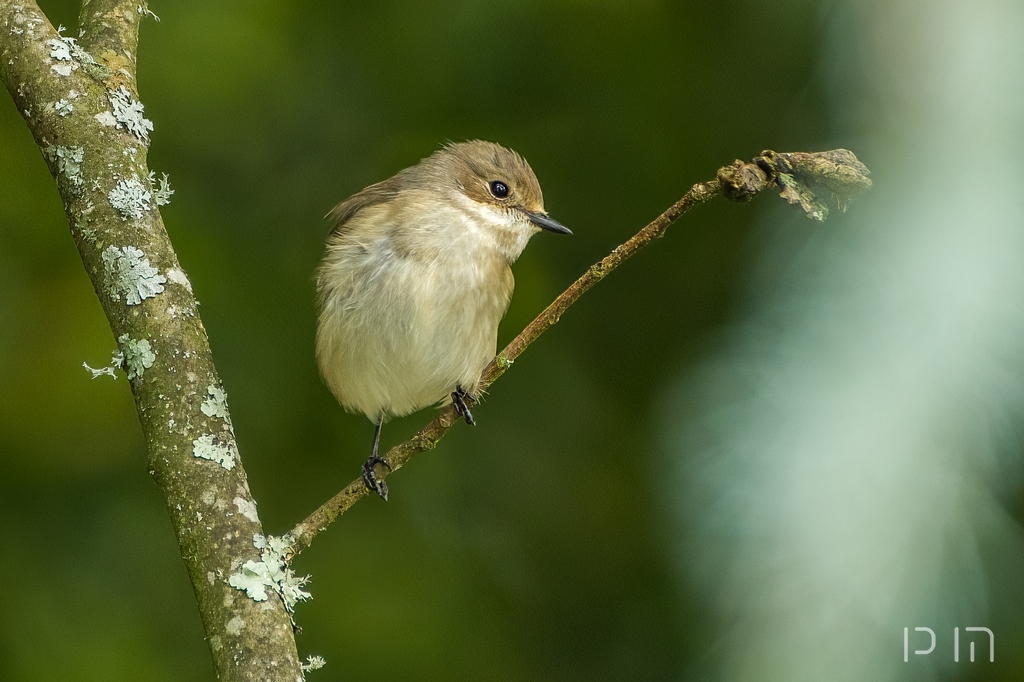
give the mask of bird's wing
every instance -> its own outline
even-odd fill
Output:
[[[361,209],[393,199],[399,192],[404,185],[402,173],[380,182],[369,186],[340,203],[324,217],[332,222],[332,235],[343,232],[347,223]]]

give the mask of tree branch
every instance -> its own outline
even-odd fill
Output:
[[[39,146],[60,191],[71,232],[120,349],[118,364],[128,375],[148,449],[149,470],[164,495],[185,566],[192,581],[219,680],[302,680],[289,610],[278,594],[283,572],[272,554],[253,546],[262,529],[238,453],[224,395],[189,280],[181,268],[157,208],[170,194],[155,184],[146,162],[151,127],[135,94],[137,31],[144,9],[138,1],[94,0],[82,4],[82,42],[58,34],[32,0],[0,0],[0,75]]]
[[[543,311],[503,350],[485,368],[481,381],[481,390],[485,390],[507,371],[517,357],[545,331],[558,322],[562,314],[587,291],[645,246],[663,236],[669,225],[693,207],[721,194],[734,201],[747,201],[766,189],[779,189],[782,197],[792,204],[799,204],[809,218],[821,221],[828,216],[827,200],[833,196],[843,211],[849,201],[871,186],[868,169],[848,150],[839,149],[827,152],[786,154],[766,151],[749,163],[738,161],[719,170],[715,180],[695,184],[683,197],[632,237],[590,268]],[[369,492],[362,479],[358,478],[308,516],[285,536],[292,557],[307,548],[318,534]],[[447,431],[460,419],[449,405],[409,440],[392,448],[385,457],[393,473],[402,467],[415,455],[434,448]],[[377,478],[386,478],[389,474],[381,470]],[[822,190],[826,192],[824,201],[819,196]]]
[[[83,0],[79,16],[79,21],[82,32],[80,42],[82,47],[108,66],[113,66],[114,60],[127,60],[125,67],[129,73],[121,74],[134,80],[136,72],[139,25],[145,15],[146,1],[142,0],[134,2],[126,2],[122,0]]]

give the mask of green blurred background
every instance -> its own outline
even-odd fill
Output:
[[[446,140],[490,139],[514,148],[529,160],[541,181],[548,211],[576,233],[570,238],[536,237],[516,267],[517,291],[498,338],[503,344],[588,266],[725,163],[771,148],[786,151],[848,147],[860,153],[876,127],[870,102],[852,121],[825,92],[859,85],[832,81],[823,46],[835,34],[836,3],[811,0],[778,3],[647,0],[286,2],[152,2],[161,21],[142,22],[138,90],[155,127],[149,166],[169,174],[176,195],[161,213],[191,280],[229,398],[240,449],[267,532],[284,532],[357,475],[373,433],[369,421],[343,413],[319,379],[313,356],[315,313],[312,278],[328,227],[321,218],[335,203],[429,154]],[[720,624],[680,567],[672,480],[664,475],[664,396],[713,348],[743,302],[755,256],[768,242],[785,239],[796,256],[824,230],[843,231],[847,216],[818,227],[766,197],[751,205],[704,205],[586,297],[524,355],[476,411],[478,428],[455,427],[436,451],[423,455],[390,481],[392,501],[363,500],[296,561],[297,571],[312,574],[313,601],[298,607],[300,653],[325,655],[327,667],[309,676],[316,680],[538,680],[707,679],[691,670],[722,646]],[[57,192],[26,127],[7,94],[0,97],[0,512],[5,535],[0,552],[8,576],[0,618],[0,680],[209,680],[213,675],[200,623],[159,492],[147,476],[143,443],[126,380],[90,379],[81,364],[105,365],[115,344],[70,238]],[[384,445],[397,443],[431,418],[428,410],[387,425]],[[77,30],[77,2],[40,2],[51,20]],[[893,622],[893,656],[898,659],[903,625]]]

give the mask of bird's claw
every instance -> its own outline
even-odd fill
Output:
[[[382,464],[389,472],[393,470],[386,460],[374,454],[364,463],[362,471],[362,478],[365,484],[370,491],[375,493],[385,501],[388,499],[388,487],[386,482],[377,478],[374,468],[375,464]]]
[[[466,399],[473,400],[461,387],[457,387],[455,391],[451,394],[452,401],[455,411],[460,417],[464,418],[467,424],[471,426],[476,426],[475,421],[469,408]]]

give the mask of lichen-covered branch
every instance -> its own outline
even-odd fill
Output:
[[[191,286],[168,237],[158,209],[172,194],[166,180],[157,183],[147,164],[148,139],[153,128],[138,97],[135,76],[138,25],[146,11],[144,1],[88,0],[83,3],[79,40],[58,33],[32,0],[0,0],[0,75],[34,137],[60,191],[71,232],[118,344],[112,367],[126,371],[148,447],[149,469],[165,497],[185,566],[192,581],[218,676],[220,680],[302,680],[302,671],[295,644],[290,613],[281,594],[298,581],[267,552],[261,526],[238,453],[225,398]],[[247,572],[259,575],[270,590],[249,592],[255,581]]]
[[[779,189],[781,196],[791,203],[799,203],[811,219],[824,220],[828,214],[827,201],[833,197],[843,210],[849,201],[871,186],[868,169],[849,150],[841,150],[813,153],[780,153],[765,151],[750,163],[739,161],[720,169],[715,180],[696,184],[679,200],[628,240],[590,268],[543,311],[494,358],[483,373],[480,390],[485,390],[507,370],[519,355],[545,331],[559,321],[562,314],[587,291],[642,248],[662,236],[670,224],[693,207],[721,194],[734,201],[745,201],[768,189]],[[359,477],[312,513],[285,536],[293,556],[309,546],[316,535],[370,491]],[[449,405],[409,440],[392,448],[385,457],[392,474],[418,453],[432,449],[451,427],[461,419]],[[386,477],[389,473],[378,469],[378,477]],[[822,199],[820,190],[827,192]]]
[[[130,80],[129,86],[134,86],[136,70],[139,26],[146,14],[147,3],[143,0],[128,2],[121,0],[83,0],[79,18],[82,34],[80,40],[81,46],[112,72]]]

